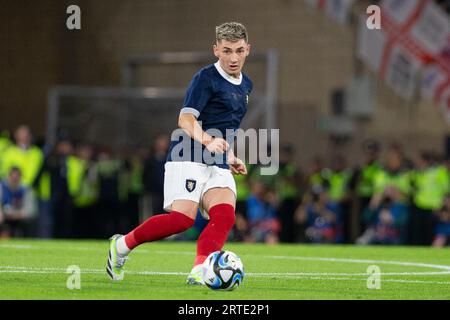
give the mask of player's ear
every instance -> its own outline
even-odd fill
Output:
[[[247,48],[246,53],[247,51],[246,55],[248,56],[250,53],[251,45],[249,44],[247,44]]]
[[[213,52],[216,57],[219,58],[219,50],[217,44],[214,44],[213,47]]]

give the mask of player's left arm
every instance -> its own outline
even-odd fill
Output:
[[[235,156],[232,148],[229,148],[227,156],[228,163],[231,171],[234,174],[240,174],[247,175],[247,169],[244,162],[240,159]]]

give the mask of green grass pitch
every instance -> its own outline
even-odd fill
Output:
[[[0,299],[164,299],[187,300],[192,299],[249,300],[352,299],[441,299],[450,300],[450,250],[419,247],[369,247],[347,246],[291,245],[268,246],[259,244],[227,244],[225,248],[238,254],[243,261],[246,273],[243,284],[232,292],[213,291],[205,287],[193,287],[185,284],[185,280],[194,260],[195,243],[165,241],[141,245],[131,254],[126,266],[125,280],[118,282],[111,281],[104,270],[107,257],[108,241],[4,240],[0,242]],[[68,289],[67,282],[72,273],[67,273],[67,268],[73,264],[80,268],[80,289]],[[377,265],[381,270],[380,289],[368,289],[368,284],[375,283],[368,278],[367,270],[370,265]]]

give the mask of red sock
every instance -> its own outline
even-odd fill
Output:
[[[162,239],[174,234],[180,233],[193,226],[195,220],[179,212],[173,211],[168,214],[161,214],[153,216],[148,219],[125,236],[125,240],[127,247],[131,250],[142,243],[154,241]]]
[[[200,264],[204,262],[209,254],[215,251],[218,251],[222,249],[227,239],[229,233],[235,222],[235,215],[233,206],[229,204],[219,204],[212,207],[209,211],[210,221],[201,234],[197,243],[197,256],[195,260],[194,265]]]

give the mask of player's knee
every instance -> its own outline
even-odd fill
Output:
[[[197,214],[198,208],[198,204],[192,201],[188,200],[176,200],[172,205],[171,210],[179,212],[190,218],[195,220],[195,218]]]
[[[226,227],[230,229],[231,229],[235,222],[236,217],[235,216],[235,211],[233,206],[228,204],[222,204],[214,206],[212,209],[211,207],[210,213],[211,221],[216,222],[218,222],[222,224]]]
[[[183,232],[192,227],[195,223],[195,219],[194,219],[188,215],[181,212],[172,211],[172,213],[173,219],[172,219],[174,231],[175,233],[179,233]]]

